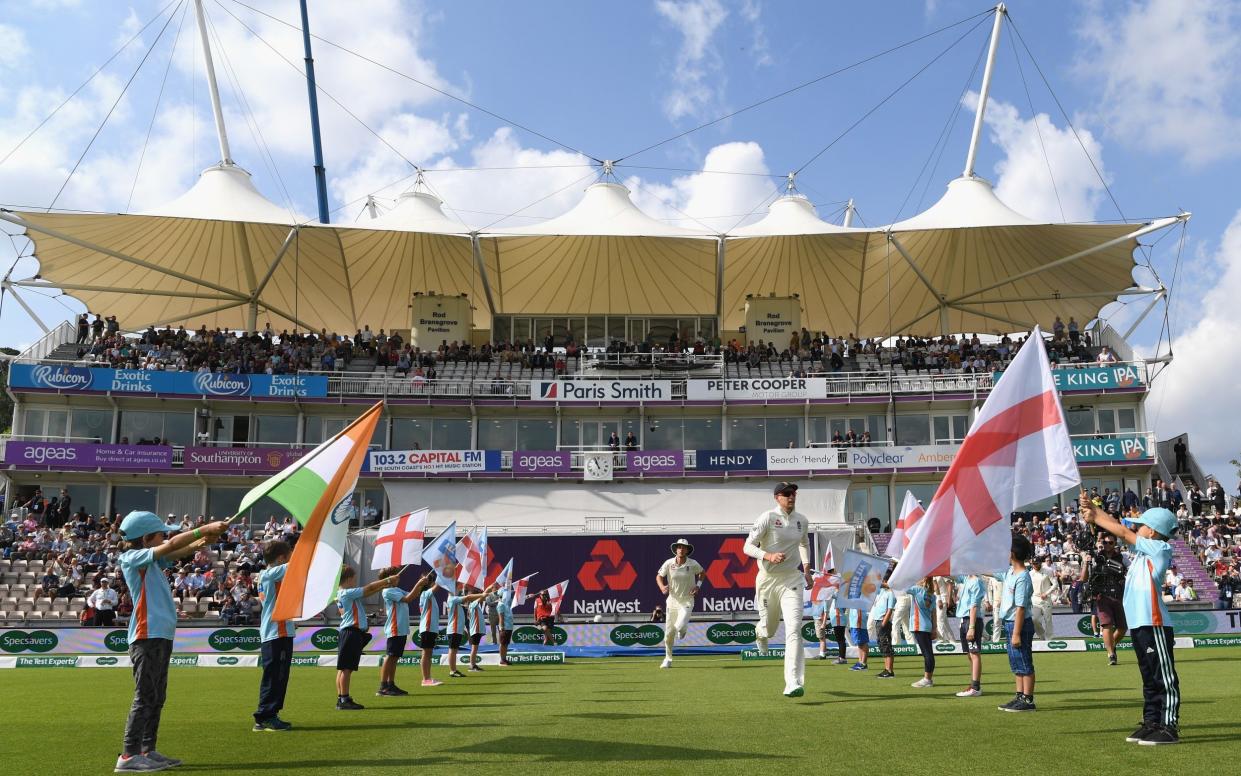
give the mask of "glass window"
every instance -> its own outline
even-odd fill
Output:
[[[157,437],[163,437],[163,413],[127,410],[122,410],[120,420],[120,434],[122,438],[127,438],[131,444],[149,443]]]
[[[766,447],[765,430],[765,420],[761,418],[732,418],[730,422],[728,443],[729,449],[753,449]]]
[[[46,411],[42,409],[32,409],[24,410],[22,417],[23,417],[22,433],[29,436],[41,436],[44,434],[46,421]]]
[[[222,416],[218,415],[211,418],[211,438],[215,441],[229,443],[233,441],[234,420],[233,416],[226,415]]]
[[[454,450],[471,449],[471,428],[469,419],[434,419],[432,425],[432,440],[435,449],[444,450]]]
[[[1097,419],[1097,429],[1100,434],[1114,434],[1116,431],[1116,417],[1114,411],[1110,409],[1099,409]]]
[[[505,342],[511,340],[512,330],[511,316],[496,316],[493,318],[492,333],[492,338],[493,342]]]
[[[803,447],[803,436],[804,424],[802,418],[767,418],[766,447],[771,448]]]
[[[592,316],[587,319],[586,340],[586,344],[591,347],[605,347],[607,344],[606,318],[602,316]]]
[[[871,434],[872,443],[882,442],[887,441],[886,416],[880,415],[871,415],[867,417],[867,427]]]
[[[515,450],[516,430],[516,421],[509,419],[480,419],[478,421],[478,448],[492,450]]]
[[[895,419],[895,440],[897,444],[906,445],[923,445],[930,444],[929,425],[929,416],[925,414],[917,414],[915,415],[897,415]]]
[[[891,522],[891,515],[889,509],[888,486],[884,485],[871,485],[870,490],[870,516],[879,519],[882,526],[889,526]]]
[[[1069,408],[1066,413],[1066,423],[1071,436],[1084,435],[1093,435],[1095,431],[1095,421],[1093,408]]]
[[[431,448],[431,423],[429,419],[413,418],[393,418],[392,423],[392,450],[418,450]]]
[[[644,443],[647,449],[655,450],[684,449],[684,425],[681,418],[663,417],[649,417]]]
[[[686,449],[707,449],[712,450],[721,448],[722,440],[721,432],[722,428],[721,421],[717,418],[693,418],[687,417],[683,419],[684,435],[684,444]],[[734,448],[741,447],[734,444]]]
[[[254,418],[256,425],[254,436],[254,441],[261,443],[289,444],[297,441],[297,415],[261,415]]]
[[[47,428],[46,435],[50,438],[63,438],[67,436],[68,428],[68,412],[64,410],[49,410],[47,413]]]
[[[517,422],[517,432],[516,449],[523,450],[554,450],[556,445],[556,432],[554,419],[548,418],[546,419],[537,419],[521,420]]]
[[[174,445],[194,445],[194,439],[196,423],[196,418],[193,412],[169,412],[164,414],[164,441]]]
[[[71,500],[71,508],[74,513],[81,507],[85,509],[88,514],[95,515],[104,515],[104,486],[83,484],[46,482],[40,486],[45,497],[58,496],[61,489],[67,490]]]
[[[916,499],[920,500],[924,508],[930,504],[938,488],[938,483],[922,484],[918,483],[912,484],[898,483],[896,487],[898,495],[902,502],[904,497],[903,492],[906,490],[910,491]]]
[[[868,486],[863,485],[859,486],[851,486],[848,495],[848,514],[855,520],[859,520],[864,523],[870,516],[869,504],[870,498],[870,490]]]
[[[718,334],[717,319],[713,317],[699,319],[699,329],[701,336],[705,342],[709,343],[715,340]]]
[[[1117,410],[1117,424],[1119,432],[1136,432],[1136,411],[1132,408],[1121,408]]]
[[[607,320],[607,338],[610,345],[610,341],[624,341],[626,337],[626,322],[624,317],[616,316],[609,316]]]
[[[637,419],[625,419],[620,422],[620,426],[618,432],[622,441],[628,438],[628,435],[631,431],[638,443],[640,449],[655,449],[648,444],[644,443],[644,436],[640,421]]]
[[[582,444],[581,421],[576,419],[564,418],[561,423],[561,447],[577,447]]]
[[[193,520],[201,513],[201,491],[198,487],[170,486],[160,486],[157,493],[158,515],[174,514],[179,517],[188,513]]]
[[[108,410],[95,410],[75,409],[71,411],[70,430],[70,436],[77,438],[94,438],[106,443],[111,441],[112,421],[112,412]]]
[[[159,512],[159,508],[157,496],[157,487],[153,485],[119,485],[113,488],[111,512],[124,515],[136,510]]]

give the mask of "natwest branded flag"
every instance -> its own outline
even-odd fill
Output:
[[[404,514],[385,521],[378,526],[374,544],[371,566],[371,570],[381,570],[386,568],[421,564],[423,544],[425,537],[425,525],[429,510],[425,508],[419,511]]]
[[[514,559],[510,558],[507,563],[493,581],[493,584],[502,587],[510,582],[512,578]]]
[[[529,587],[529,583],[533,576],[537,575],[538,571],[517,580],[513,584],[513,597],[512,606],[517,607],[523,605],[528,598]]]
[[[548,590],[549,602],[554,616],[559,613],[569,581],[567,579],[547,589]]]
[[[1039,328],[1035,329],[992,390],[919,524],[889,582],[891,589],[907,588],[928,575],[953,575],[991,572],[1008,564],[1011,541],[1010,516],[1014,510],[1081,485],[1066,424]]]
[[[459,565],[457,579],[465,585],[482,590],[484,583],[487,571],[487,527],[474,527],[456,546],[456,554]]]
[[[423,549],[422,555],[424,560],[436,573],[437,578],[436,584],[452,594],[456,594],[456,580],[457,566],[455,534],[456,530],[456,524],[454,520],[434,539]]]
[[[912,493],[907,490],[904,499],[900,515],[888,544],[886,554],[893,559],[899,559],[903,554],[904,550],[910,543],[914,528],[925,514],[924,510]]]

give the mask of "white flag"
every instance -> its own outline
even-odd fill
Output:
[[[907,490],[905,496],[900,515],[897,521],[896,528],[889,541],[886,553],[888,557],[899,559],[910,542],[913,529],[925,513],[923,509],[911,492]]]
[[[537,575],[538,571],[517,580],[513,584],[513,600],[512,604],[513,608],[523,605],[528,598],[529,587],[529,583],[533,576]]]
[[[548,587],[549,601],[554,616],[559,613],[569,581],[567,579],[549,588]]]
[[[1036,327],[987,398],[889,581],[892,589],[906,589],[928,575],[953,576],[972,573],[989,573],[1008,565],[1011,543],[1011,512],[1080,485],[1080,478],[1040,330]]]
[[[416,512],[404,514],[379,524],[375,539],[371,565],[371,570],[381,570],[386,568],[421,564],[425,536],[425,525],[429,510],[423,509]]]

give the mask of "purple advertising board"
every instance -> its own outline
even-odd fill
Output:
[[[512,462],[512,472],[526,474],[566,474],[571,472],[570,453],[566,451],[514,451]]]
[[[569,583],[562,611],[565,615],[621,614],[648,613],[665,602],[654,579],[663,562],[672,556],[671,543],[682,537],[694,546],[693,558],[704,568],[705,581],[696,604],[697,611],[726,613],[753,609],[756,562],[743,552],[745,535],[739,534],[646,534],[603,536],[524,536],[491,535],[489,542],[488,580],[493,579],[511,557],[514,561],[514,573],[517,579],[538,571],[530,585],[531,594],[568,578]]]
[[[647,451],[631,451],[626,453],[626,470],[630,472],[646,473],[665,472],[682,472],[684,468],[684,450],[649,450]]]
[[[159,445],[132,445],[80,443],[7,441],[4,446],[4,463],[22,466],[45,466],[56,469],[170,469],[172,464],[172,447]]]
[[[309,451],[309,449],[262,447],[186,447],[184,452],[183,467],[190,470],[271,473],[280,471],[299,459]]]

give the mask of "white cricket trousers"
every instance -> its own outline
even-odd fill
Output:
[[[1054,635],[1053,630],[1053,612],[1051,602],[1044,600],[1042,603],[1036,602],[1032,604],[1032,618],[1034,623],[1035,633],[1035,638],[1041,640],[1048,640]]]
[[[937,618],[936,622],[937,630],[937,638],[942,641],[949,642],[953,642],[959,635],[952,632],[951,624],[949,619],[950,614],[946,605],[941,605],[937,603]]]
[[[676,639],[685,637],[693,606],[693,599],[682,601],[669,596],[666,600],[666,615],[664,645],[667,660],[673,657],[673,646]]]
[[[756,607],[758,614],[756,634],[760,644],[766,642],[777,631],[781,618],[785,627],[785,656],[784,660],[785,692],[804,686],[805,663],[804,646],[801,631],[803,612],[804,578],[800,575],[775,577],[767,576],[760,571],[756,581]]]
[[[892,621],[893,628],[892,633],[894,644],[910,644],[914,643],[913,633],[909,626],[909,617],[912,604],[912,596],[908,593],[897,593],[896,598],[896,603]]]

